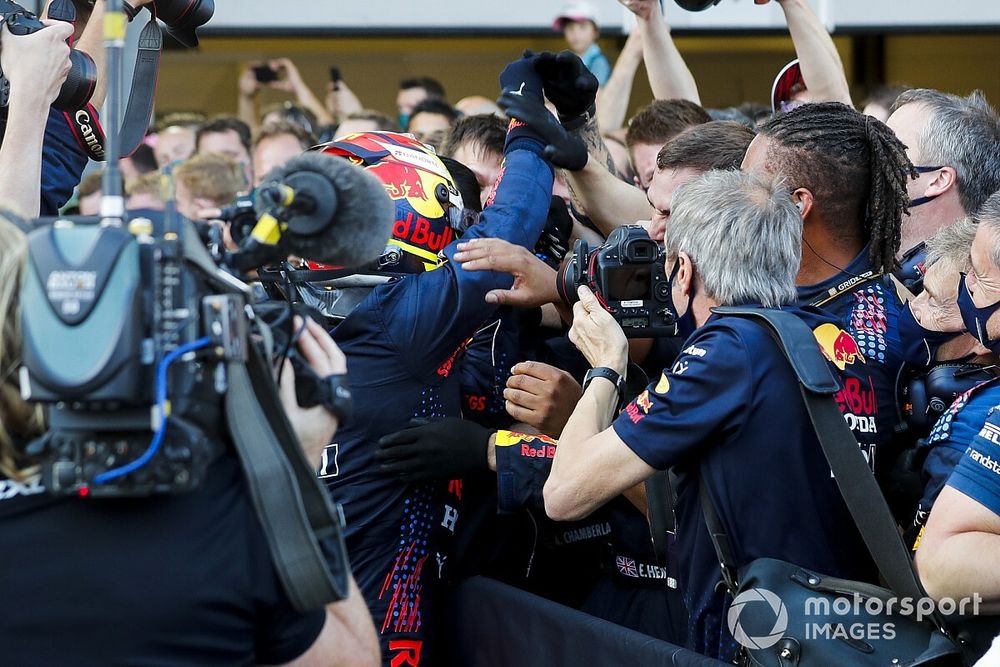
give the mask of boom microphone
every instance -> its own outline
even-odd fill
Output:
[[[280,229],[278,243],[282,253],[334,266],[355,267],[376,260],[385,249],[395,220],[395,207],[380,181],[346,159],[318,153],[308,153],[294,158],[284,165],[271,171],[258,191],[257,210],[262,219],[250,237],[259,243],[274,244],[275,238],[268,238],[267,220],[269,216],[284,224]]]

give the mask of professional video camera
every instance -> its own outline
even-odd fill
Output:
[[[280,261],[292,253],[344,264],[370,262],[384,249],[394,217],[393,207],[379,181],[345,159],[310,154],[275,172],[267,187],[282,193],[281,200],[262,198],[259,221],[240,252],[226,254],[229,271],[217,265],[190,222],[182,219],[170,201],[160,226],[142,218],[118,225],[113,218],[41,221],[29,235],[29,265],[22,290],[23,365],[20,385],[26,399],[48,405],[49,432],[26,448],[40,463],[44,487],[52,494],[115,498],[190,491],[200,484],[228,440],[235,447],[283,584],[297,610],[311,610],[347,596],[348,569],[341,533],[341,517],[304,456],[280,402],[274,379],[274,360],[290,359],[295,370],[297,402],[302,406],[329,405],[343,422],[349,417],[349,396],[341,378],[319,378],[296,353],[291,314],[273,306],[254,311],[251,288],[231,274],[232,267]]]
[[[276,336],[253,315],[250,288],[217,265],[189,221],[181,221],[171,207],[160,230],[148,221],[132,220],[127,227],[94,224],[96,219],[63,219],[37,229],[29,237],[29,270],[23,293],[24,360],[23,393],[33,401],[49,404],[50,432],[30,446],[31,453],[42,458],[45,484],[52,493],[103,496],[139,496],[188,490],[198,485],[215,456],[212,447],[230,389],[229,374],[255,356],[250,332],[266,341]],[[378,180],[344,159],[318,154],[297,157],[271,174],[260,190],[253,228],[239,251],[217,258],[240,270],[252,270],[294,255],[345,266],[373,260],[384,249],[393,220],[392,206]],[[299,362],[297,378],[303,407],[333,401],[338,387],[330,387]],[[269,314],[266,321],[280,321],[285,345],[261,355],[266,360],[284,358],[289,355],[291,318],[281,319]]]
[[[588,286],[606,310],[614,317],[628,337],[676,336],[677,331],[675,314],[669,308],[669,284],[665,271],[665,252],[649,235],[645,229],[637,224],[617,228],[607,238],[603,245],[591,251],[584,239],[578,239],[574,247],[574,256],[557,276],[557,289],[564,302],[571,304],[578,300],[577,288],[582,285]]]
[[[97,69],[93,59],[85,53],[74,49],[70,51],[71,69],[53,105],[55,108],[66,111],[74,111],[87,105],[96,87]],[[0,24],[6,24],[11,33],[19,36],[32,34],[44,28],[44,24],[32,13],[16,3],[9,0],[0,0]],[[50,17],[72,22],[76,19],[75,8],[70,0],[58,0],[56,9],[50,8]],[[10,83],[0,70],[0,107],[7,107],[10,100]]]

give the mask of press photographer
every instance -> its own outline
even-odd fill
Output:
[[[698,491],[699,479],[723,518],[739,563],[765,555],[848,578],[870,578],[870,563],[825,462],[805,406],[788,401],[798,393],[795,375],[762,326],[745,319],[712,314],[714,306],[754,304],[793,313],[814,327],[832,318],[796,307],[795,277],[800,259],[801,221],[787,190],[763,184],[738,172],[712,171],[677,190],[665,239],[669,297],[686,347],[676,362],[616,417],[628,347],[620,327],[587,287],[580,287],[570,338],[593,365],[583,396],[562,434],[544,492],[546,512],[555,520],[582,518],[622,492],[642,505],[640,483],[656,471],[672,467],[677,474],[677,534],[687,536],[677,544],[680,574],[688,605],[687,647],[704,654],[729,659],[736,647],[725,627],[726,596],[717,587],[720,566],[705,526]],[[784,527],[793,525],[802,539],[783,540]],[[775,423],[782,423],[782,441],[772,437]],[[734,265],[726,259],[736,253],[747,260]]]
[[[0,200],[27,217],[38,215],[41,204],[41,191],[43,158],[42,146],[46,139],[46,126],[38,120],[49,116],[49,107],[56,98],[70,70],[69,49],[65,41],[73,34],[73,26],[62,22],[48,22],[47,27],[32,34],[20,36],[11,34],[7,25],[0,27],[0,66],[10,86],[5,128],[0,147]],[[46,176],[56,181],[57,175],[47,169]],[[69,192],[75,186],[75,182],[68,187]]]

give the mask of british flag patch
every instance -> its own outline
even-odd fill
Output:
[[[616,556],[616,564],[621,574],[626,576],[639,578],[639,575],[635,560],[633,559],[621,556]]]

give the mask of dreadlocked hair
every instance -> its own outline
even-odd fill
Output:
[[[903,216],[908,213],[909,198],[906,187],[909,178],[917,176],[914,167],[906,155],[905,147],[884,123],[836,101],[803,105],[789,112],[775,116],[759,127],[759,132],[771,140],[767,158],[770,168],[782,177],[792,189],[805,188],[811,192],[824,222],[839,240],[846,241],[860,240],[869,244],[871,259],[875,266],[886,272],[895,269]]]

